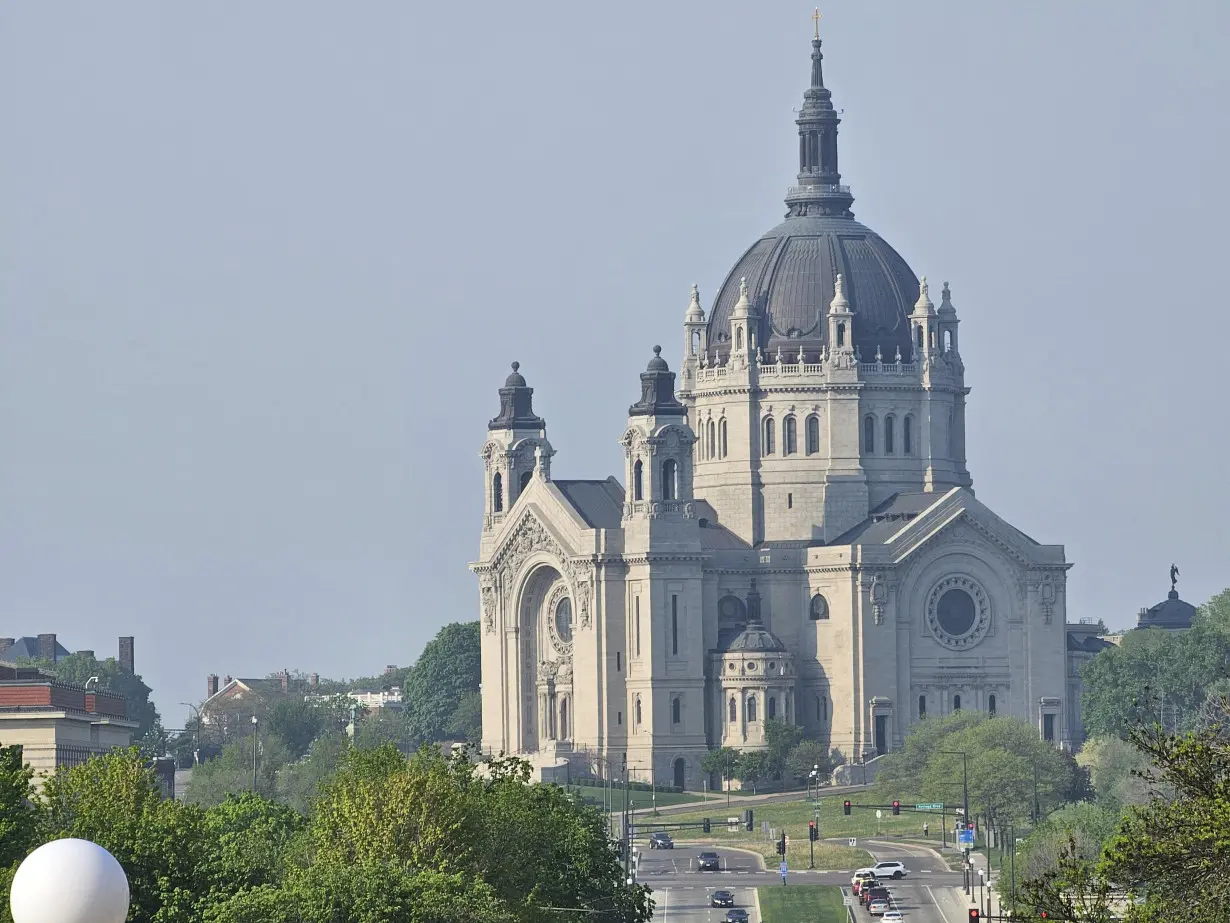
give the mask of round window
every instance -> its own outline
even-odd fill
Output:
[[[753,662],[751,662],[747,664],[747,669],[750,671],[754,671],[756,668],[756,664]]]
[[[774,670],[776,665],[775,662],[769,662],[767,665],[767,669],[770,671]]]
[[[944,592],[936,606],[936,616],[942,630],[953,637],[965,636],[974,626],[976,618],[976,608],[974,600],[965,590],[953,588]]]
[[[564,597],[557,602],[554,617],[555,630],[560,639],[566,643],[570,642],[572,638],[572,606],[570,598]]]

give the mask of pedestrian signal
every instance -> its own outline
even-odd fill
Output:
[[[711,824],[709,818],[705,818],[703,821],[703,832],[708,835],[711,831]]]
[[[815,821],[811,821],[809,824],[809,837],[810,841],[814,842],[818,840],[818,829]]]
[[[900,815],[900,802],[895,799],[892,803],[892,812],[894,816]]]
[[[980,923],[980,910],[977,908],[970,908],[968,912],[968,923]]]
[[[847,816],[851,814],[851,810],[852,804],[850,800],[845,800],[843,806],[843,813]]]
[[[747,832],[753,832],[753,818],[754,820],[753,810],[749,808],[745,810],[745,826]]]

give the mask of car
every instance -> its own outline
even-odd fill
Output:
[[[873,880],[875,877],[873,873],[868,870],[860,870],[858,873],[857,871],[851,880],[851,884],[853,888],[857,889],[862,882],[868,880]]]
[[[747,910],[742,908],[735,908],[727,911],[724,920],[728,923],[748,923],[749,919],[749,915]]]
[[[667,832],[655,832],[650,837],[649,844],[651,849],[673,849],[674,845],[673,841]]]
[[[901,861],[883,861],[878,863],[870,869],[878,878],[886,878],[901,879],[910,873]]]
[[[878,900],[890,900],[891,896],[889,891],[886,887],[878,886],[873,888],[865,888],[860,892],[859,897],[860,903],[864,904]]]
[[[726,890],[718,890],[713,892],[710,898],[710,905],[713,907],[733,907],[735,902],[733,893]]]
[[[704,851],[699,854],[698,859],[698,871],[720,871],[720,858],[716,852],[708,851]]]
[[[896,910],[887,910],[882,916],[882,923],[903,923],[903,916],[901,912]]]
[[[857,895],[862,895],[865,890],[871,888],[879,886],[879,881],[875,878],[861,878],[856,881],[852,888],[853,893]]]
[[[884,899],[880,899],[870,901],[867,908],[869,913],[874,916],[880,916],[887,912],[890,908],[890,904],[888,900]]]

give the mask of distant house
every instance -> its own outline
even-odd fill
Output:
[[[1083,687],[1082,668],[1101,651],[1113,646],[1112,642],[1102,635],[1102,625],[1086,618],[1079,623],[1068,623],[1066,644],[1067,652],[1067,684],[1068,720],[1074,744],[1078,746],[1086,739],[1086,733],[1081,710]]]
[[[270,701],[282,696],[302,694],[305,698],[312,694],[319,684],[319,674],[311,674],[305,682],[294,678],[288,670],[282,670],[272,676],[264,678],[234,678],[228,675],[220,681],[217,674],[207,675],[207,695],[199,710],[203,724],[217,723],[221,715],[233,715],[240,711],[252,713],[263,711]]]
[[[38,773],[52,773],[58,768],[80,765],[93,756],[117,748],[130,747],[139,723],[126,718],[126,703],[124,697],[88,682],[85,686],[63,682],[36,668],[0,663],[0,745],[20,745],[24,760]]]
[[[397,686],[388,690],[376,691],[352,691],[342,694],[356,704],[371,711],[386,708],[399,712],[403,706],[401,691]],[[321,695],[308,695],[306,700],[321,702],[332,697]]]
[[[25,660],[55,663],[69,656],[71,652],[59,642],[56,633],[44,633],[37,636],[26,636],[18,638],[0,637],[0,662],[9,662],[13,663]],[[118,661],[120,666],[131,672],[135,672],[134,654],[135,640],[133,636],[120,636],[118,647]],[[94,657],[94,650],[79,650],[78,653]]]

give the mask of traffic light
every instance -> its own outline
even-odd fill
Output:
[[[846,800],[843,805],[843,813],[848,816],[851,814],[852,801]]]
[[[753,826],[754,820],[753,810],[749,808],[745,810],[745,824],[747,832],[752,832],[754,828]]]
[[[809,822],[809,840],[813,842],[818,841],[818,830],[815,820]]]
[[[970,908],[968,912],[968,923],[980,923],[980,910],[977,908]]]
[[[709,818],[705,818],[703,821],[703,832],[708,835],[711,831],[711,824]]]
[[[1041,912],[1041,917],[1042,919],[1046,919],[1048,918],[1048,914],[1045,910]]]
[[[786,836],[784,832],[780,836],[777,846],[777,855],[786,856]]]
[[[892,813],[895,817],[900,815],[900,803],[897,799],[892,802]]]

